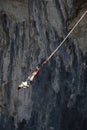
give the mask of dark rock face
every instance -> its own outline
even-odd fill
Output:
[[[26,79],[27,75],[33,71],[35,67],[42,59],[47,57],[57,47],[67,34],[69,29],[74,25],[73,18],[76,22],[79,16],[87,9],[87,5],[86,1],[72,0],[19,0],[8,0],[5,2],[1,1],[0,6],[0,130],[62,130],[86,130],[87,128],[87,77],[87,47],[86,43],[87,31],[86,29],[87,25],[87,15],[77,28],[72,34],[66,41],[59,51],[53,57],[48,64],[46,64],[35,78],[34,81],[29,89],[23,89],[19,91],[17,90],[17,86],[21,81]]]

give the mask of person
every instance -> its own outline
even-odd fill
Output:
[[[37,66],[34,72],[29,76],[28,77],[26,81],[21,83],[18,87],[18,90],[22,88],[29,88],[31,83],[36,75],[37,75],[40,70],[43,66],[45,63],[46,65],[45,60],[44,60],[42,61],[41,62],[41,63],[37,65]]]
[[[26,81],[21,83],[18,87],[18,90],[22,88],[29,88],[31,83],[32,82],[34,78],[37,74],[39,72],[40,68],[37,66],[34,72],[29,76],[28,77]]]

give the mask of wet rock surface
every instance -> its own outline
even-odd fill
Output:
[[[1,0],[0,3],[0,129],[3,130],[66,130],[86,130],[87,128],[87,77],[87,46],[86,42],[87,32],[86,28],[87,26],[87,15],[83,20],[61,48],[53,57],[48,64],[46,64],[35,78],[34,81],[29,89],[22,89],[18,92],[17,87],[21,81],[26,79],[28,75],[33,71],[36,66],[42,59],[47,57],[57,47],[67,34],[70,29],[79,18],[82,14],[87,8],[87,4],[85,0],[84,1],[74,0],[36,0],[6,0],[6,2]]]

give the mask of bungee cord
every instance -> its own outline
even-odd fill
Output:
[[[86,15],[87,11],[87,9],[78,21],[71,30],[63,40],[60,44],[51,54],[46,60],[46,62],[50,60],[51,58],[57,51],[63,44],[70,35],[74,30],[80,22],[84,17]]]
[[[38,66],[37,65],[35,71],[29,76],[28,77],[26,81],[21,83],[18,87],[18,89],[25,88],[29,88],[31,83],[36,75],[37,75],[40,70],[43,66],[44,65],[49,61],[52,57],[59,49],[64,43],[66,40],[74,30],[78,25],[87,13],[87,10],[86,10],[81,17],[74,26],[71,30],[63,40],[52,53],[48,56],[46,60],[42,61]]]

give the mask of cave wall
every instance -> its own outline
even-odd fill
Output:
[[[47,57],[60,43],[64,38],[75,23],[87,8],[86,0],[81,1],[77,0],[22,0],[7,0],[5,1],[1,0],[0,3],[0,129],[4,130],[7,129],[12,130],[14,129],[21,130],[79,130],[86,129],[87,113],[87,105],[86,101],[87,97],[87,80],[86,76],[87,70],[87,46],[86,42],[87,32],[86,28],[87,26],[87,14],[85,17],[72,34],[66,41],[64,45],[42,69],[39,73],[35,78],[34,81],[29,89],[22,89],[18,92],[17,87],[21,82],[21,81],[26,79],[28,75],[33,71],[36,66],[42,59]]]

